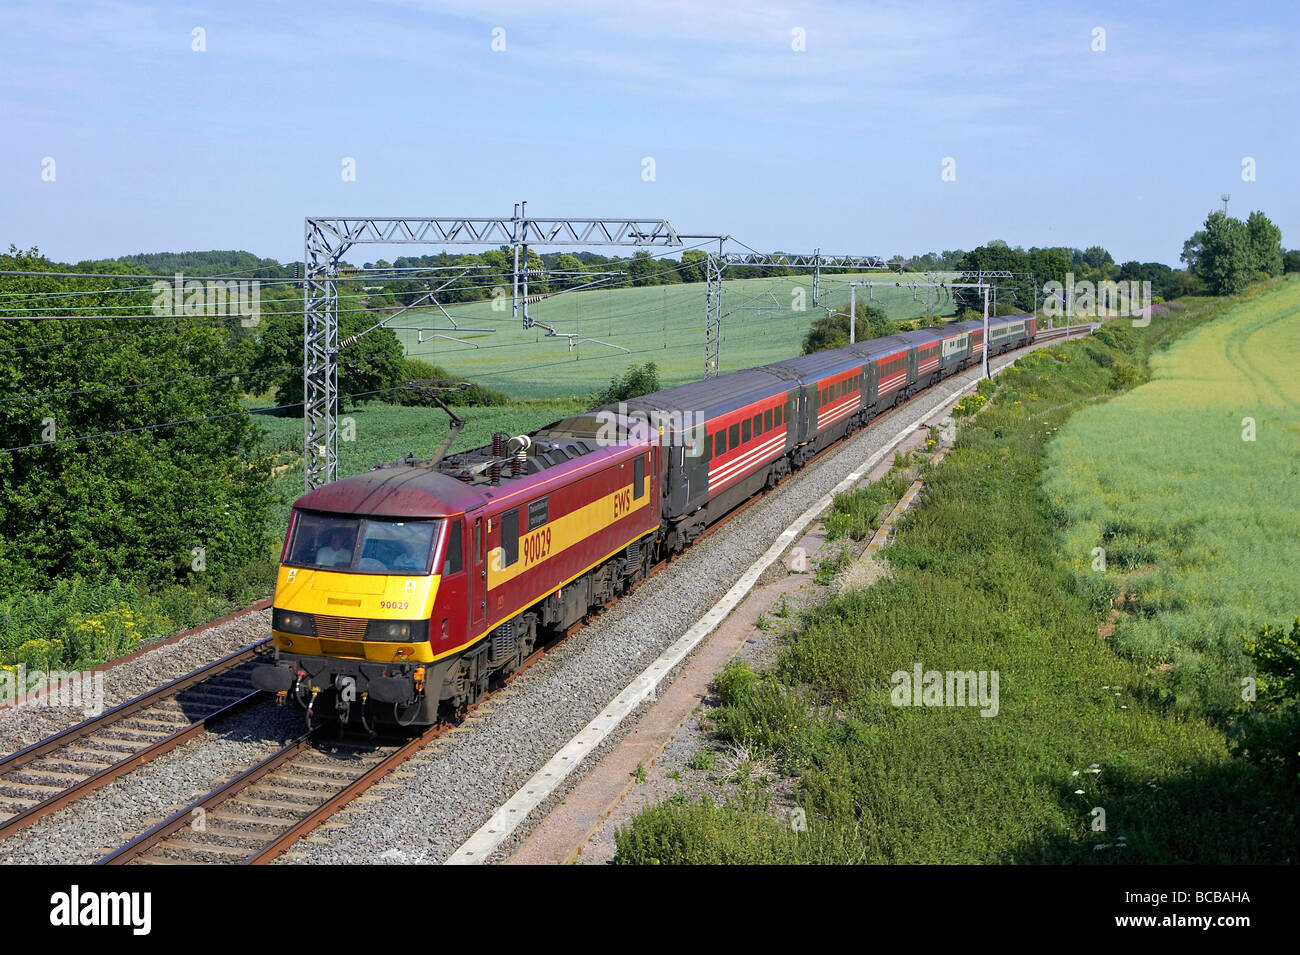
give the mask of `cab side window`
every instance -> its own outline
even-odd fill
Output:
[[[504,513],[501,519],[501,533],[502,567],[510,566],[518,560],[519,514],[519,509],[515,508]]]
[[[442,567],[442,574],[446,575],[460,572],[462,568],[462,525],[460,519],[451,519],[448,529],[446,549]]]

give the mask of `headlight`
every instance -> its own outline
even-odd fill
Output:
[[[273,628],[279,631],[312,636],[316,634],[314,615],[307,613],[302,613],[276,609],[273,613]]]
[[[402,620],[370,620],[367,625],[366,640],[397,642],[419,642],[428,640],[428,630],[429,622],[425,620],[408,621]]]

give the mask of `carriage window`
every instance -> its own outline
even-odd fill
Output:
[[[501,564],[503,568],[511,565],[518,560],[519,509],[515,508],[504,513],[501,520],[501,540],[502,560]]]
[[[741,431],[741,444],[748,442],[751,438],[751,421],[748,419],[742,422]]]
[[[446,575],[460,572],[462,568],[462,540],[461,521],[457,519],[452,519],[449,524],[446,548],[441,574]]]
[[[755,437],[762,433],[762,416],[760,414],[753,417],[753,433]]]
[[[646,469],[646,462],[644,456],[638,456],[634,463],[634,484],[633,495],[634,499],[644,496],[644,481]]]
[[[740,442],[740,424],[735,424],[730,427],[728,435],[728,447],[733,449],[739,446]]]
[[[774,421],[776,426],[779,427],[782,425],[782,416],[783,406],[779,405],[774,410]]]
[[[771,430],[773,426],[773,411],[770,409],[764,412],[764,432]]]
[[[718,457],[725,453],[726,449],[726,431],[718,431],[715,437],[714,457]]]

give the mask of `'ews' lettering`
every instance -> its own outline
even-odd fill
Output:
[[[632,509],[632,493],[630,488],[626,488],[615,493],[614,498],[614,518],[617,520],[629,513]]]

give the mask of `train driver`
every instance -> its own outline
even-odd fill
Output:
[[[315,563],[321,566],[348,566],[351,561],[351,550],[347,532],[342,528],[336,527],[330,530],[326,536],[326,544],[317,550]]]

